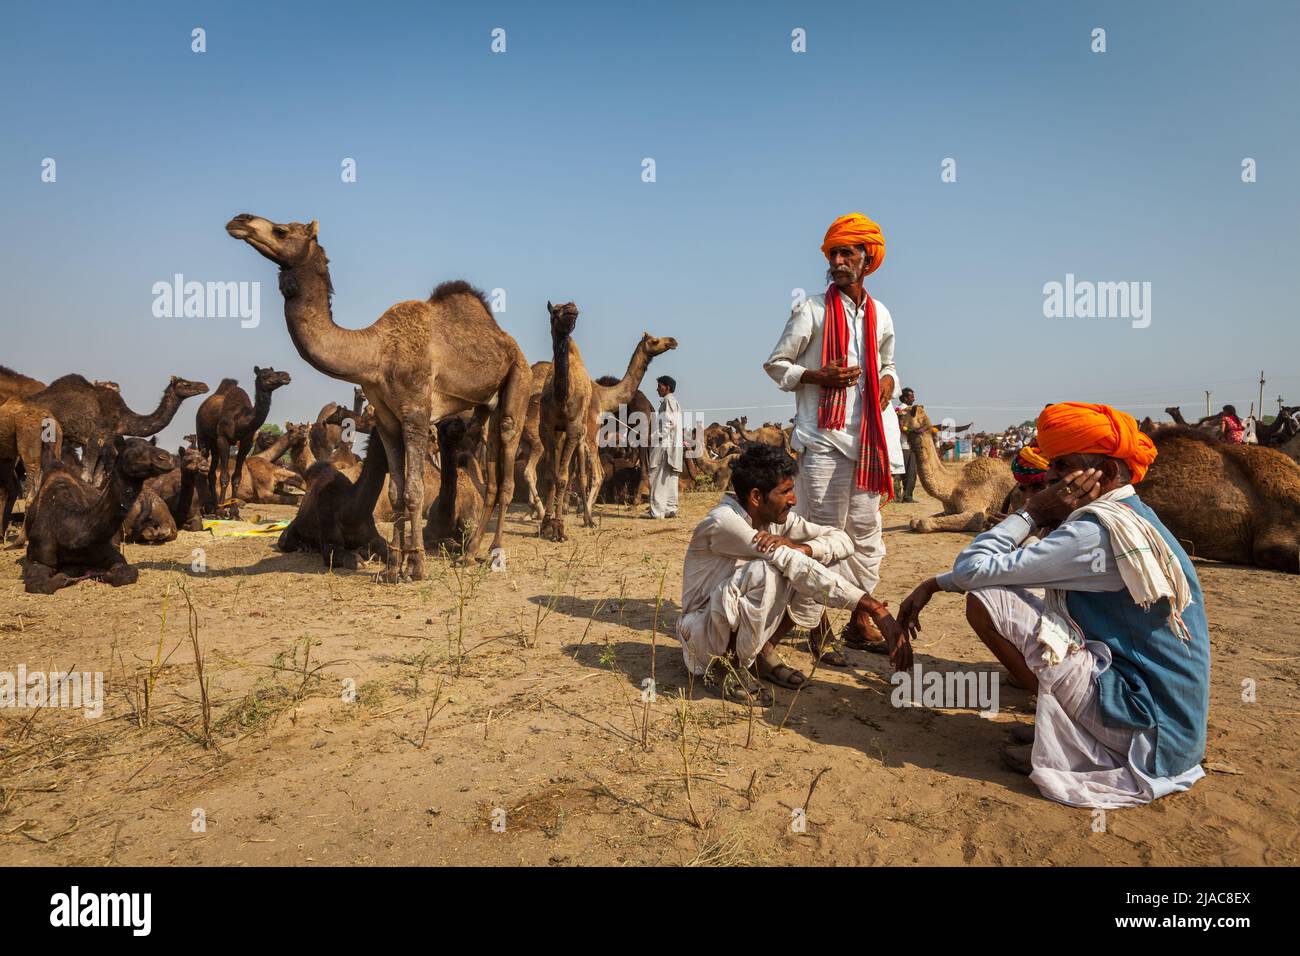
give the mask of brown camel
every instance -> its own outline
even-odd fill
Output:
[[[229,462],[231,446],[237,447],[232,487],[237,491],[240,486],[245,461],[252,450],[256,436],[269,414],[273,391],[290,383],[290,373],[254,366],[255,384],[255,404],[233,378],[223,380],[217,391],[202,403],[195,418],[200,450],[208,454],[210,467],[208,478],[209,497],[218,505],[225,504],[232,486]]]
[[[440,421],[437,427],[441,466],[439,494],[430,506],[424,532],[426,549],[435,551],[444,550],[449,554],[461,554],[466,541],[477,526],[481,517],[485,485],[479,460],[483,434],[482,423],[453,418]]]
[[[202,531],[202,521],[196,501],[196,485],[200,477],[208,472],[207,459],[196,449],[180,448],[173,457],[178,466],[165,474],[147,480],[123,523],[123,537],[127,542],[156,544],[174,540],[178,535],[178,530]]]
[[[983,531],[988,515],[997,511],[1015,486],[1009,460],[980,457],[962,464],[950,466],[943,463],[931,437],[932,423],[921,404],[913,404],[900,413],[900,423],[916,456],[918,478],[926,492],[943,504],[944,510],[929,518],[910,519],[909,525],[913,531],[923,532],[942,531]]]
[[[116,389],[94,384],[77,373],[58,378],[46,388],[29,396],[29,402],[47,409],[62,427],[64,442],[82,449],[82,476],[96,483],[110,467],[114,436],[150,437],[170,425],[183,399],[208,392],[208,385],[172,376],[155,411],[145,416],[129,409]]]
[[[583,363],[579,349],[572,337],[579,311],[573,302],[553,306],[548,300],[553,355],[552,372],[541,396],[539,430],[548,468],[542,485],[544,513],[538,535],[553,541],[565,541],[564,518],[574,460],[582,467],[581,449],[589,440],[587,425],[594,384]],[[587,495],[582,493],[584,525],[593,526],[594,522],[587,504]]]
[[[785,448],[790,451],[789,441],[784,431],[780,428],[773,425],[765,425],[752,431],[746,429],[747,417],[730,420],[727,424],[739,434],[741,440],[737,444],[745,442],[756,442]]]
[[[327,462],[318,462],[309,470],[307,491],[297,514],[278,540],[277,549],[284,552],[311,550],[319,552],[326,567],[358,568],[359,560],[374,556],[387,561],[389,548],[376,527],[374,513],[388,467],[383,447],[376,442],[368,449],[359,482],[354,483]]]
[[[465,553],[474,558],[489,520],[498,514],[492,549],[501,548],[507,508],[513,493],[513,464],[527,410],[531,378],[528,364],[516,342],[498,326],[482,293],[463,281],[441,283],[427,300],[396,303],[368,329],[343,329],[333,322],[330,299],[332,288],[327,258],[318,241],[317,222],[279,224],[246,214],[235,217],[226,227],[230,236],[244,241],[281,268],[280,282],[289,334],[301,356],[320,372],[361,386],[374,411],[375,423],[403,509],[395,524],[400,553],[389,553],[385,580],[396,581],[405,567],[413,579],[423,578],[424,461],[433,423],[467,409],[492,406],[489,439],[488,499],[481,524]]]
[[[0,402],[0,469],[7,475],[17,475],[20,462],[26,475],[27,489],[24,498],[24,512],[29,511],[42,479],[42,446],[47,443],[53,453],[62,449],[62,431],[58,422],[49,411],[19,396],[13,396]],[[10,480],[0,478],[0,494],[3,498],[3,504],[0,508],[0,542],[7,530],[17,495],[8,493]],[[20,528],[17,544],[25,542],[25,532]]]
[[[6,366],[0,365],[0,403],[12,396],[24,397],[40,391],[47,387],[45,383],[21,374]]]
[[[731,476],[731,471],[735,461],[742,452],[737,449],[718,459],[714,459],[704,456],[694,460],[694,466],[697,473],[694,479],[698,485],[701,475],[707,476],[711,480],[713,489],[722,493],[729,489]]]
[[[47,453],[44,478],[26,522],[28,536],[27,559],[23,574],[26,591],[47,594],[87,578],[97,579],[116,587],[136,582],[139,572],[127,563],[117,544],[123,521],[148,478],[168,472],[173,466],[172,456],[148,440],[118,437],[114,438],[115,463],[103,489],[85,482]]]
[[[121,526],[121,540],[131,543],[152,544],[161,544],[177,539],[178,530],[173,517],[162,499],[148,487],[143,487],[134,501]]]
[[[1195,428],[1163,431],[1154,438],[1158,456],[1136,490],[1193,556],[1300,574],[1300,466],[1278,450],[1254,445],[1221,442]]]

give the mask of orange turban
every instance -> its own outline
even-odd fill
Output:
[[[859,212],[838,217],[827,230],[821,249],[824,255],[829,258],[830,251],[836,247],[864,245],[871,258],[871,264],[865,274],[869,275],[877,269],[883,260],[885,253],[885,243],[879,225]]]
[[[1050,405],[1041,412],[1037,421],[1037,443],[1044,457],[1050,460],[1069,454],[1100,454],[1124,461],[1132,474],[1132,483],[1140,482],[1158,453],[1150,437],[1139,430],[1136,420],[1132,416],[1105,405],[1067,402]]]
[[[1025,445],[1020,451],[1017,458],[1025,465],[1031,468],[1041,471],[1046,471],[1050,464],[1049,460],[1044,457],[1038,447],[1030,445]]]

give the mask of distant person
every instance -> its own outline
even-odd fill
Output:
[[[677,517],[679,477],[684,468],[681,409],[674,395],[676,383],[672,377],[665,375],[658,378],[656,389],[661,401],[656,418],[655,438],[649,453],[649,487],[650,491],[649,518],[673,518]]]
[[[764,368],[782,390],[796,393],[796,413],[791,446],[800,454],[800,512],[810,521],[845,531],[853,542],[853,552],[844,559],[845,574],[868,595],[876,588],[885,551],[879,508],[893,496],[892,466],[883,412],[895,392],[897,373],[894,363],[894,324],[888,309],[869,295],[862,283],[881,265],[886,245],[877,223],[856,212],[836,219],[827,230],[820,248],[829,263],[827,293],[809,296],[794,308]],[[830,666],[848,667],[848,659],[833,646],[829,619],[816,601],[800,595],[791,609],[797,625],[809,628],[813,653]],[[883,638],[867,618],[853,618],[845,628],[842,639],[850,647],[884,652]]]
[[[1239,417],[1233,405],[1224,405],[1222,411],[1220,421],[1220,435],[1226,442],[1239,444],[1244,442],[1245,430],[1245,425]]]
[[[889,611],[830,564],[843,568],[843,560],[853,553],[853,541],[844,530],[811,523],[794,512],[797,464],[782,448],[754,443],[737,458],[732,470],[732,488],[695,528],[684,560],[681,614],[677,628],[686,666],[693,675],[708,675],[725,699],[768,706],[774,701],[770,690],[752,680],[751,667],[762,680],[795,690],[807,681],[806,675],[784,663],[777,652],[777,644],[795,625],[793,601],[802,598],[823,605],[852,610],[852,619],[861,629],[868,619],[885,635],[896,670],[911,668],[911,652]]]
[[[914,503],[914,490],[917,477],[916,456],[910,445],[910,440],[906,433],[901,433],[900,439],[903,455],[904,470],[903,474],[901,503]],[[907,387],[900,392],[900,401],[895,410],[899,414],[916,403],[915,394],[913,388]]]

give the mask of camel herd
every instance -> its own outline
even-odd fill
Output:
[[[601,442],[602,420],[614,414],[622,436],[632,433],[631,415],[649,423],[654,409],[639,388],[652,358],[677,347],[675,338],[642,335],[622,377],[591,378],[575,340],[579,310],[575,303],[547,304],[552,344],[550,360],[530,364],[515,340],[499,326],[483,293],[463,281],[443,282],[427,299],[398,302],[365,329],[343,329],[332,320],[332,278],[317,223],[278,223],[244,213],[229,221],[225,231],[277,265],[287,330],[301,357],[319,373],[355,385],[352,404],[329,403],[312,424],[287,424],[278,435],[265,428],[275,391],[290,384],[289,373],[253,366],[252,396],[230,377],[199,404],[189,445],[172,456],[149,439],[171,423],[184,399],[208,394],[208,385],[172,376],[154,413],[140,414],[127,407],[114,384],[66,374],[49,385],[0,366],[0,533],[6,534],[17,503],[25,512],[17,540],[27,544],[26,589],[47,594],[89,577],[122,586],[137,578],[120,551],[122,540],[150,543],[175,539],[178,530],[201,530],[203,517],[235,517],[240,502],[298,504],[297,514],[278,540],[279,550],[315,550],[329,566],[356,567],[359,558],[379,557],[384,581],[423,577],[426,550],[444,550],[474,561],[493,517],[492,565],[502,565],[505,514],[518,492],[547,540],[562,541],[571,499],[589,527],[598,495],[634,504],[647,484],[648,441]],[[1143,495],[1195,555],[1300,573],[1300,465],[1294,460],[1300,440],[1281,423],[1264,429],[1261,445],[1230,445],[1203,428],[1148,425],[1161,452],[1142,487]],[[1006,458],[945,465],[931,440],[915,442],[919,480],[944,511],[911,523],[914,531],[975,531],[1013,502],[1016,487]],[[686,458],[686,480],[722,490],[743,444],[760,441],[791,451],[790,429],[769,423],[751,431],[742,418],[704,429],[702,454]],[[901,423],[914,436],[933,432],[923,405],[907,408]],[[364,460],[351,451],[355,434],[369,435]],[[376,521],[393,521],[392,539],[381,536]]]

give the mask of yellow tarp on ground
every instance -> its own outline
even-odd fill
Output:
[[[278,534],[287,528],[290,524],[289,520],[284,520],[258,524],[240,521],[213,519],[203,519],[203,530],[212,532],[214,536],[241,537],[263,536],[269,534]]]

